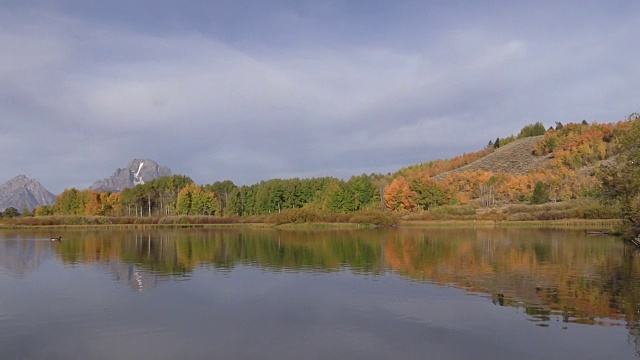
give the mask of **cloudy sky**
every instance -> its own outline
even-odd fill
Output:
[[[0,183],[22,173],[34,178],[56,194],[69,187],[84,188],[126,166],[133,158],[150,158],[202,184],[229,179],[240,185],[273,178],[332,176],[344,178],[363,173],[393,172],[404,166],[477,150],[495,138],[517,133],[522,126],[535,122],[617,121],[640,109],[640,1],[525,1],[283,0],[175,0],[45,1],[1,0],[0,5]]]

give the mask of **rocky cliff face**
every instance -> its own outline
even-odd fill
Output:
[[[171,170],[167,167],[158,165],[155,161],[147,159],[133,159],[125,169],[117,169],[111,177],[103,180],[96,181],[89,189],[99,192],[104,191],[119,192],[126,188],[130,188],[136,185],[145,183],[163,176],[172,176]]]
[[[56,196],[44,188],[38,181],[31,179],[24,175],[20,175],[11,179],[0,186],[0,211],[3,211],[11,206],[21,212],[25,205],[31,210],[40,205],[53,205],[56,200]]]

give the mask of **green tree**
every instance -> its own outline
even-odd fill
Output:
[[[5,210],[3,213],[3,217],[12,218],[12,217],[16,217],[20,215],[17,210],[17,209],[13,207],[10,207],[6,209]]]
[[[534,124],[529,124],[522,128],[518,136],[519,140],[521,138],[531,137],[533,136],[544,135],[546,131],[545,127],[541,122],[537,122]]]
[[[532,197],[532,203],[535,204],[541,204],[549,202],[550,198],[550,195],[548,190],[546,184],[540,181],[538,181],[535,185]]]
[[[227,202],[227,206],[225,216],[241,216],[245,214],[245,194],[249,188],[246,186],[236,187],[236,188],[232,190]]]
[[[433,207],[448,204],[452,202],[453,196],[440,187],[435,181],[425,176],[420,176],[410,179],[409,184],[410,189],[415,195],[415,200],[418,207],[423,210],[428,210]]]
[[[183,175],[174,175],[162,181],[166,182],[162,188],[163,198],[166,199],[167,203],[165,206],[165,212],[167,215],[171,215],[176,212],[177,207],[178,195],[181,190],[188,185],[195,183],[190,177]]]
[[[347,183],[350,188],[354,205],[353,210],[362,210],[376,202],[377,204],[377,190],[376,186],[369,175],[364,174],[351,177]]]
[[[612,202],[620,205],[621,210],[623,217],[623,227],[627,237],[634,237],[640,235],[640,119],[634,118],[627,132],[620,134],[619,143],[619,149],[620,153],[615,164],[601,167],[598,175],[602,183],[602,190],[603,200],[608,204]]]
[[[24,204],[22,212],[21,216],[22,215],[24,217],[29,217],[33,216],[33,215],[28,206],[26,205],[28,204]]]
[[[194,214],[205,215],[215,215],[220,212],[220,206],[215,194],[213,191],[206,191],[201,188],[197,188],[195,192],[194,190],[192,201],[192,211]]]
[[[273,213],[277,213],[281,211],[284,203],[285,186],[283,180],[279,179],[271,179],[273,180],[263,181],[256,185],[255,198],[255,214],[260,215],[267,215]]]
[[[189,184],[180,190],[177,200],[177,210],[178,214],[185,215],[190,215],[192,212],[193,194],[197,185],[193,184]]]
[[[215,193],[212,191],[203,190],[201,186],[194,184],[189,184],[179,192],[177,205],[178,213],[182,215],[214,215],[221,210],[220,209]]]
[[[299,208],[305,205],[305,201],[303,198],[304,196],[302,192],[303,187],[302,182],[299,178],[290,179],[285,181],[284,197],[284,201],[283,208]]]
[[[226,216],[228,211],[227,210],[229,199],[232,193],[237,187],[233,182],[229,180],[223,181],[217,181],[210,185],[203,186],[203,190],[214,192],[219,205],[216,207],[219,208],[218,214],[221,216]]]
[[[54,215],[54,207],[52,206],[42,205],[44,206],[37,206],[34,210],[34,215],[37,216],[45,216]]]
[[[56,204],[54,208],[55,213],[61,215],[84,215],[85,211],[85,205],[84,196],[81,191],[74,188],[69,189],[65,189],[62,194],[58,195],[56,199]]]
[[[333,212],[339,212],[346,213],[354,210],[355,206],[355,201],[352,190],[344,181],[338,181],[326,189],[326,209],[327,209]]]

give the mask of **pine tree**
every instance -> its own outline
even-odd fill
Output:
[[[26,203],[23,207],[22,214],[20,214],[24,217],[28,217],[33,216],[33,215],[30,210]]]
[[[546,185],[542,182],[538,181],[535,185],[534,191],[532,197],[532,203],[535,204],[542,204],[550,201],[550,195]]]

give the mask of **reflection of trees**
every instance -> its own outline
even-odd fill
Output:
[[[367,237],[368,232],[348,231],[323,231],[305,232],[257,230],[187,230],[132,232],[99,232],[83,234],[81,241],[64,241],[57,252],[65,263],[90,262],[102,262],[117,259],[140,266],[159,275],[186,275],[199,266],[229,269],[239,264],[248,264],[273,269],[283,269],[298,270],[308,269],[328,271],[335,271],[347,266],[359,271],[378,273],[384,270],[381,260],[382,249],[380,242]]]
[[[358,272],[378,274],[390,270],[407,278],[444,285],[452,285],[472,291],[489,294],[496,305],[518,307],[541,325],[548,325],[552,319],[568,322],[591,324],[628,324],[632,340],[640,342],[640,318],[637,312],[640,308],[640,256],[634,256],[622,241],[611,237],[587,238],[582,231],[496,228],[484,229],[407,229],[302,231],[225,229],[194,229],[127,231],[86,231],[55,246],[56,252],[65,263],[89,262],[108,263],[113,274],[138,289],[155,285],[159,278],[167,276],[187,276],[199,267],[226,270],[241,265],[250,265],[272,270],[313,271],[338,271],[345,268]],[[144,273],[151,277],[139,277]]]
[[[3,232],[4,241],[0,241],[0,265],[7,269],[14,275],[21,277],[30,272],[38,268],[46,259],[52,255],[52,244],[50,244],[47,236],[39,233],[24,235],[16,232]]]
[[[547,322],[554,316],[563,321],[590,324],[618,323],[623,318],[631,319],[630,312],[640,310],[639,302],[628,303],[630,296],[638,296],[640,289],[635,282],[640,276],[637,260],[630,264],[624,258],[625,246],[619,239],[607,237],[586,239],[582,232],[543,230],[499,229],[444,229],[419,232],[408,231],[386,240],[385,251],[386,261],[393,270],[412,278],[442,284],[452,284],[473,291],[492,294],[492,301],[497,304],[520,307],[536,321]],[[632,309],[621,309],[622,302]]]
[[[636,349],[636,353],[640,358],[640,282],[638,281],[640,272],[640,252],[636,249],[631,250],[627,248],[623,258],[624,259],[623,266],[615,270],[618,270],[609,277],[618,296],[612,299],[612,305],[620,309],[624,312],[629,333],[629,338],[635,345]]]
[[[44,246],[40,243],[34,241],[8,240],[1,243],[2,250],[0,252],[0,264],[7,269],[13,274],[20,277],[36,269],[50,252],[44,250]]]

